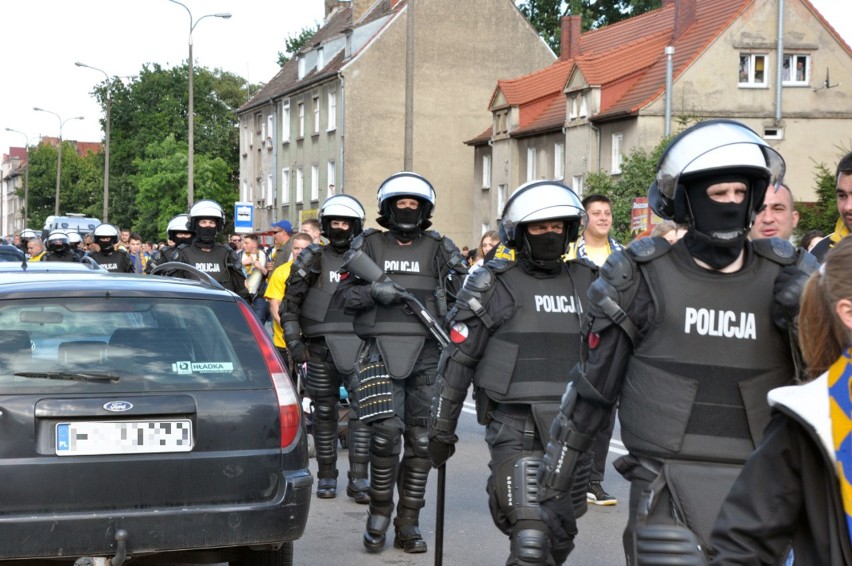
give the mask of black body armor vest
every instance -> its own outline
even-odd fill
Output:
[[[782,266],[749,251],[742,271],[731,274],[709,272],[696,267],[683,248],[638,265],[654,296],[658,322],[635,348],[627,368],[619,409],[624,444],[631,453],[665,459],[688,459],[742,463],[754,449],[770,419],[766,395],[770,389],[791,383],[794,371],[788,339],[772,322],[773,284]]]
[[[388,276],[416,296],[427,308],[434,318],[439,319],[434,292],[438,289],[440,273],[438,268],[440,241],[424,233],[410,245],[401,246],[389,232],[377,232],[364,235],[365,251]],[[407,313],[403,305],[377,306],[355,314],[353,322],[356,335],[365,340],[374,338],[390,376],[396,379],[404,379],[411,373],[427,338],[431,338],[431,334],[415,315]]]
[[[300,323],[303,334],[310,338],[324,338],[334,360],[335,365],[340,373],[348,373],[353,370],[356,357],[362,342],[354,332],[352,316],[344,313],[343,309],[334,305],[332,299],[340,279],[337,271],[343,262],[342,256],[329,247],[324,247],[320,255],[320,272],[314,284],[308,289],[300,309]]]
[[[204,251],[194,245],[187,246],[180,250],[180,257],[188,264],[207,274],[227,289],[233,290],[228,266],[229,264],[228,259],[233,250],[220,244],[215,244],[209,253]]]
[[[89,256],[103,268],[110,272],[123,273],[128,273],[133,271],[132,266],[132,261],[129,255],[122,250],[114,249],[112,253],[107,254],[100,251],[90,253]]]
[[[528,404],[544,402],[558,403],[565,390],[569,372],[580,359],[581,338],[580,333],[582,315],[587,309],[586,291],[593,280],[594,272],[586,266],[570,263],[557,276],[541,279],[529,276],[516,264],[496,275],[512,296],[515,310],[507,322],[498,328],[490,338],[474,375],[474,384],[485,391],[489,398],[499,403],[519,403]]]

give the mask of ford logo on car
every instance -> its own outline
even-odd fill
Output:
[[[130,410],[133,408],[133,404],[129,402],[125,401],[112,401],[103,405],[104,409],[111,412],[125,412]]]

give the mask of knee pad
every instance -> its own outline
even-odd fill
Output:
[[[355,419],[350,419],[348,432],[349,436],[349,441],[348,446],[350,462],[359,463],[367,463],[369,459],[371,436],[370,430],[366,424],[359,420]]]
[[[550,545],[547,533],[542,530],[528,528],[516,531],[512,534],[511,547],[512,554],[515,558],[518,565],[527,565],[531,566],[545,564],[549,558],[550,552]]]
[[[501,515],[505,517],[509,525],[514,525],[520,521],[540,521],[539,514],[539,508],[537,500],[538,486],[537,476],[542,465],[542,455],[538,453],[503,462],[494,469],[492,487],[495,503],[499,509]]]
[[[338,421],[337,400],[332,398],[325,397],[321,398],[314,398],[314,410],[313,414],[315,423],[319,421],[326,422],[335,422],[335,429]]]
[[[428,430],[424,427],[408,426],[404,434],[407,445],[406,448],[406,456],[413,456],[417,458],[424,458],[429,459],[428,446]]]
[[[388,457],[393,456],[398,457],[400,453],[400,435],[392,430],[387,430],[375,425],[371,431],[370,442],[370,454],[380,457]]]
[[[311,357],[307,364],[307,370],[306,389],[308,393],[312,398],[326,397],[333,397],[337,399],[339,392],[339,379],[336,370],[330,362]]]

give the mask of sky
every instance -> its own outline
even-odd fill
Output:
[[[95,70],[74,66],[77,61],[101,69],[111,76],[136,75],[144,63],[158,63],[167,68],[180,65],[187,60],[190,17],[183,7],[168,0],[19,0],[0,4],[0,16],[4,23],[0,38],[0,51],[3,55],[0,103],[0,151],[8,154],[10,146],[24,146],[24,135],[6,131],[9,127],[25,133],[33,144],[41,135],[58,136],[60,120],[52,114],[34,111],[32,107],[40,107],[60,115],[64,121],[80,115],[84,120],[68,120],[62,129],[63,138],[84,141],[103,141],[100,123],[102,110],[90,93],[105,75]],[[196,26],[192,36],[196,65],[230,71],[254,83],[267,82],[278,72],[277,53],[284,50],[284,39],[304,28],[321,22],[324,16],[324,0],[180,0],[191,10]],[[843,16],[850,0],[810,0],[851,46],[852,19]],[[231,19],[209,18],[199,21],[202,16],[222,12],[232,13]]]

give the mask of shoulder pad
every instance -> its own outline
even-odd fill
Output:
[[[311,244],[306,248],[294,259],[291,271],[298,273],[303,279],[311,269],[321,258],[323,251],[322,247],[318,244]]]
[[[489,289],[493,286],[495,279],[493,272],[487,267],[481,267],[468,275],[464,283],[464,288],[473,291],[480,292],[480,293]]]
[[[422,234],[431,238],[437,241],[442,241],[443,237],[440,233],[434,230],[424,230],[423,229]]]
[[[820,267],[819,260],[814,255],[802,248],[798,248],[797,253],[798,257],[796,265],[800,270],[809,275],[817,271]]]
[[[363,249],[365,241],[365,238],[371,234],[373,229],[367,229],[360,234],[354,237],[350,244],[350,249],[357,250]]]
[[[628,245],[625,249],[630,254],[632,259],[638,263],[643,263],[648,262],[669,252],[672,246],[663,237],[648,237],[635,240]]]
[[[630,253],[628,247],[628,251],[614,252],[608,256],[607,260],[600,269],[601,279],[605,280],[617,290],[623,290],[631,286],[637,278],[637,271],[635,261]]]
[[[501,273],[506,271],[516,265],[515,263],[507,259],[503,258],[493,258],[484,264],[487,267],[492,271],[496,273]]]
[[[441,236],[440,243],[441,241],[442,248],[446,251],[451,253],[458,250],[457,246],[454,243],[450,238],[445,236]]]
[[[752,246],[756,254],[781,265],[790,265],[796,262],[797,258],[796,248],[789,241],[776,237],[757,239],[752,241]]]

